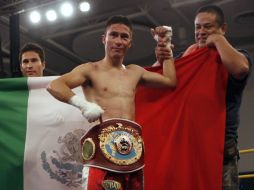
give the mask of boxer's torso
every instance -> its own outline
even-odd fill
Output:
[[[88,79],[83,86],[84,92],[88,100],[89,101],[94,102],[101,106],[105,112],[104,112],[103,116],[103,120],[113,118],[120,118],[132,120],[135,120],[135,96],[136,88],[139,82],[141,77],[141,73],[137,67],[129,66],[125,67],[121,69],[117,69],[113,67],[111,68],[105,68],[99,64],[95,64],[91,66],[91,71],[87,77]]]

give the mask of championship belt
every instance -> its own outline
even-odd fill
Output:
[[[129,120],[116,118],[107,120],[93,127],[81,138],[82,154],[83,162],[85,166],[90,166],[104,169],[105,170],[123,173],[128,173],[136,171],[144,167],[144,150],[143,141],[141,135],[141,126],[134,122]]]

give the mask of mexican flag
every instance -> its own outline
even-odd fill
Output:
[[[1,190],[40,190],[51,189],[58,190],[81,189],[81,177],[82,167],[80,153],[79,139],[85,132],[89,126],[88,122],[83,117],[78,109],[70,105],[61,102],[55,99],[46,91],[46,87],[50,81],[56,77],[37,77],[35,78],[20,78],[4,79],[0,80],[0,178],[0,184]],[[82,94],[82,89],[78,88],[74,90],[77,94]]]

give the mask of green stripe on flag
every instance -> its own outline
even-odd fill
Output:
[[[0,184],[1,190],[23,190],[23,166],[26,132],[27,108],[28,98],[29,94],[27,84],[27,78],[13,78],[9,79],[1,79],[0,82]]]

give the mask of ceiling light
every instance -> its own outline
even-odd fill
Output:
[[[60,12],[61,12],[63,16],[68,17],[72,15],[73,13],[73,7],[70,3],[66,2],[62,4],[60,8]]]
[[[57,16],[56,11],[52,10],[50,10],[46,12],[46,16],[49,21],[51,21],[51,22],[56,20],[57,18]]]
[[[87,2],[81,2],[79,6],[80,10],[80,11],[85,12],[89,11],[90,9],[90,4]]]
[[[29,16],[31,22],[37,24],[35,23],[39,23],[41,19],[41,16],[39,12],[37,11],[32,11]]]

